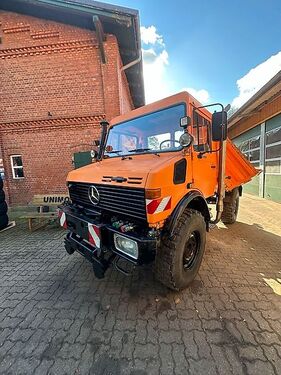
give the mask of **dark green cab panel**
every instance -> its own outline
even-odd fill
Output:
[[[82,152],[74,153],[73,158],[73,160],[74,168],[77,169],[84,166],[88,165],[92,163],[92,160],[91,151],[84,151],[86,152]]]

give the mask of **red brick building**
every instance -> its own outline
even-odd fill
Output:
[[[0,157],[3,161],[5,177],[5,187],[10,205],[27,205],[35,194],[56,193],[65,193],[65,179],[68,172],[72,168],[72,156],[76,152],[90,149],[94,139],[99,138],[100,130],[100,121],[104,118],[108,119],[144,104],[144,95],[138,12],[132,9],[122,8],[87,0],[58,1],[54,0],[1,0],[0,9]]]

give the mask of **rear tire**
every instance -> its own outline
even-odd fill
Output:
[[[1,230],[7,227],[8,225],[9,220],[7,214],[3,214],[5,215],[1,215],[0,218],[0,230]]]
[[[155,277],[164,285],[173,290],[180,290],[186,288],[194,279],[197,274],[200,267],[205,249],[206,237],[206,224],[204,219],[200,212],[192,209],[186,209],[180,218],[172,238],[169,233],[163,235],[161,248],[157,252],[155,260]]]
[[[7,204],[4,200],[4,202],[0,203],[0,215],[4,215],[7,214],[8,208]]]
[[[237,187],[230,192],[226,192],[224,203],[222,215],[221,219],[224,224],[232,224],[236,222],[238,214],[239,204],[239,191]]]
[[[4,202],[5,200],[5,192],[4,191],[0,189],[0,203]]]

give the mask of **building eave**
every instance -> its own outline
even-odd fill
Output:
[[[281,95],[281,71],[280,71],[269,81],[254,95],[240,108],[229,118],[228,125],[229,128],[232,127],[242,119],[250,116],[254,114],[264,106],[269,103],[279,95]]]

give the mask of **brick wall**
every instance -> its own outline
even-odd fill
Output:
[[[0,94],[1,98],[0,123],[0,136],[6,176],[6,188],[11,205],[28,204],[34,194],[47,193],[59,193],[65,191],[65,177],[72,166],[71,161],[73,153],[91,149],[92,140],[99,136],[100,129],[99,122],[102,118],[110,119],[133,108],[132,102],[125,74],[120,71],[122,64],[119,53],[118,44],[114,35],[108,35],[104,45],[107,60],[107,64],[102,64],[95,33],[88,30],[9,12],[0,11],[0,33],[2,40],[0,47]],[[13,180],[10,162],[11,154],[21,154],[23,159],[25,178],[21,180]]]
[[[7,187],[11,202],[14,205],[26,204],[31,201],[34,194],[55,193],[66,193],[66,188],[65,181],[68,171],[72,169],[72,156],[74,152],[92,149],[91,144],[93,140],[99,136],[99,123],[103,116],[97,116],[95,117],[83,118],[83,124],[79,118],[69,119],[63,122],[48,120],[26,123],[24,127],[19,127],[18,124],[11,124],[2,134],[2,140],[5,146],[5,170],[10,170],[10,155],[21,154],[23,162],[25,179],[13,180],[11,173],[8,172]]]

